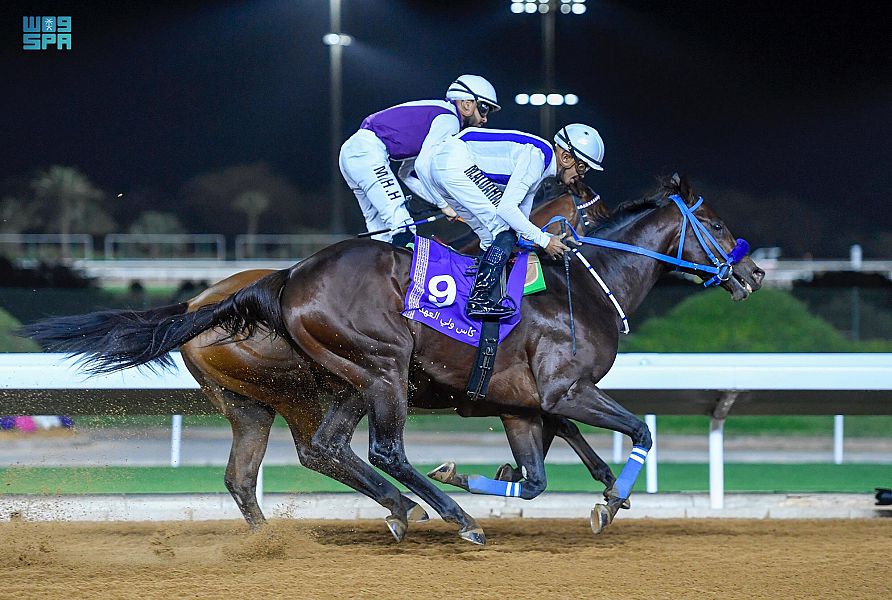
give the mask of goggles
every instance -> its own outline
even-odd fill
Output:
[[[489,112],[493,109],[492,105],[484,101],[477,99],[477,109],[481,117],[486,117]]]

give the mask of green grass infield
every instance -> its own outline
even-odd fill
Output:
[[[0,494],[30,494],[55,495],[100,494],[205,493],[226,493],[223,481],[224,467],[184,466],[179,468],[161,467],[17,467],[0,469]],[[727,492],[828,492],[873,493],[874,487],[892,487],[892,466],[880,464],[851,464],[835,465],[822,464],[725,464],[725,488]],[[349,488],[300,466],[267,466],[264,471],[265,492],[348,492]],[[660,492],[708,492],[708,464],[661,463],[658,469]],[[601,488],[581,465],[547,465],[548,490],[554,492],[600,492]],[[459,472],[492,476],[498,465],[459,465]],[[645,476],[643,472],[634,490],[643,492]],[[417,465],[424,473],[436,465]],[[449,491],[461,491],[451,486],[440,486]]]

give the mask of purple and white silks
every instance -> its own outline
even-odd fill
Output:
[[[412,281],[405,298],[403,316],[424,324],[452,338],[476,347],[479,343],[481,322],[469,319],[463,311],[475,277],[466,273],[473,264],[472,258],[456,253],[439,243],[423,237],[416,237],[411,275]],[[507,295],[520,307],[525,279],[528,253],[520,252],[507,279]],[[500,321],[499,340],[500,344],[520,321],[521,315],[519,309],[515,314]]]
[[[452,102],[436,100],[424,100],[408,102],[388,108],[368,116],[361,124],[361,128],[370,130],[385,144],[389,157],[394,160],[402,160],[417,157],[429,132],[434,119],[441,115],[451,115],[455,117],[455,132],[459,130],[461,121]]]

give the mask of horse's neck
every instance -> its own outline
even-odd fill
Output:
[[[667,264],[649,257],[617,249],[585,245],[580,250],[611,291],[627,315],[632,315],[644,300],[659,278],[667,269]],[[661,223],[661,209],[655,209],[613,231],[598,233],[594,236],[666,254],[678,237],[677,227],[672,226],[668,227]],[[606,299],[605,294],[588,273],[584,277],[590,279],[595,292]]]

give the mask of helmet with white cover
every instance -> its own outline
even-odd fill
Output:
[[[597,130],[587,125],[575,123],[564,126],[558,131],[554,138],[556,144],[571,154],[574,159],[584,161],[589,167],[603,172],[601,164],[603,160],[605,151],[604,143]]]
[[[483,101],[490,105],[490,112],[496,112],[501,108],[497,100],[496,92],[492,84],[482,76],[466,74],[455,79],[446,91],[446,98],[449,100],[470,100]]]

